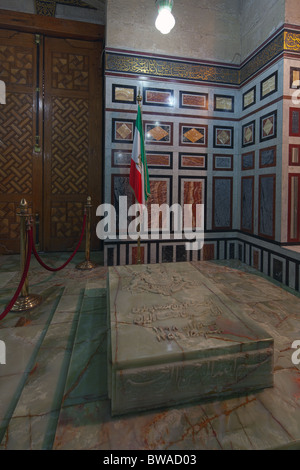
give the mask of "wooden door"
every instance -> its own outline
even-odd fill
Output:
[[[42,213],[42,153],[35,147],[36,141],[37,128],[42,124],[38,111],[40,104],[39,94],[37,90],[37,85],[40,79],[39,57],[42,52],[40,44],[35,34],[4,30],[0,30],[0,79],[6,84],[6,104],[0,104],[0,253],[6,254],[19,252],[19,219],[17,212],[21,199],[25,197],[32,213]]]
[[[4,30],[0,30],[0,79],[6,83],[6,104],[0,106],[0,253],[18,253],[20,244],[19,237],[19,219],[17,212],[21,199],[25,198],[34,217],[39,219],[39,248],[45,251],[58,251],[73,250],[77,244],[81,231],[83,219],[83,209],[89,195],[92,199],[92,232],[91,249],[97,249],[101,245],[95,234],[96,218],[96,208],[101,202],[102,172],[102,80],[101,59],[102,45],[101,41],[89,41],[73,39],[59,39],[31,33]],[[36,241],[37,230],[33,232]]]
[[[89,195],[92,199],[92,248],[99,247],[99,241],[95,234],[96,208],[101,202],[102,171],[101,162],[101,136],[102,118],[101,95],[102,91],[101,74],[101,52],[99,48],[99,42],[93,42],[70,39],[47,38],[45,40],[45,86],[44,109],[44,246],[46,251],[67,250],[73,250],[77,243],[81,232],[83,217],[83,209]]]

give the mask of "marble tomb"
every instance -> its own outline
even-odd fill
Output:
[[[188,262],[172,264],[122,266],[109,268],[107,277],[108,287],[108,386],[112,416],[210,399],[241,395],[273,386],[273,339],[243,311],[243,305],[225,295],[201,271],[201,267]]]

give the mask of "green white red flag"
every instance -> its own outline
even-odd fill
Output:
[[[145,151],[143,128],[142,119],[142,115],[140,105],[138,105],[138,109],[137,116],[135,124],[133,145],[131,158],[130,181],[130,185],[134,192],[137,202],[141,204],[145,204],[150,194],[150,186],[148,170]]]

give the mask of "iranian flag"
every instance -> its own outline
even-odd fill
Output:
[[[131,158],[130,181],[130,185],[134,192],[137,202],[141,204],[145,204],[150,193],[150,187],[147,163],[146,158],[144,145],[144,141],[142,121],[142,116],[141,112],[140,105],[138,105],[138,110],[136,119],[132,152]]]

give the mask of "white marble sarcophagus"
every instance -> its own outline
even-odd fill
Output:
[[[132,412],[167,407],[214,398],[219,399],[239,394],[252,393],[264,388],[273,386],[273,339],[245,314],[242,306],[228,297],[201,272],[201,265],[195,266],[188,263],[179,263],[110,267],[108,275],[108,385],[112,416]]]

